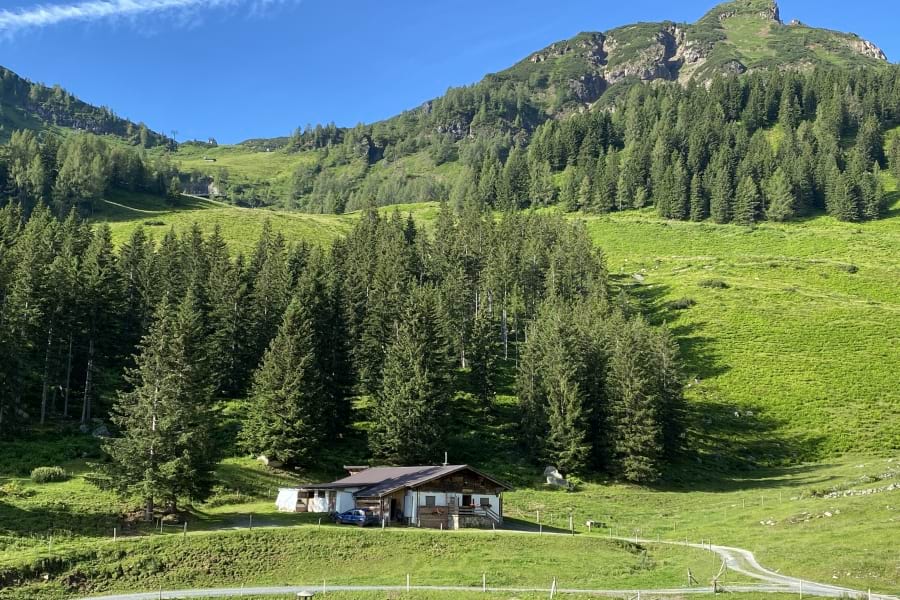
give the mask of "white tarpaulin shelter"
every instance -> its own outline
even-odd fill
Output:
[[[295,488],[280,488],[276,502],[278,512],[297,512],[326,513],[335,510],[335,493],[328,490],[311,490]]]
[[[279,512],[298,512],[298,502],[299,490],[295,488],[280,488],[279,491],[276,502],[276,506]]]

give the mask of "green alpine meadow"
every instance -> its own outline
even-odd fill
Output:
[[[693,22],[647,20],[538,45],[576,10],[563,7],[541,32],[508,28],[500,40],[475,26],[427,77],[396,75],[426,59],[411,53],[399,67],[370,47],[352,56],[329,45],[301,65],[273,49],[289,42],[274,33],[292,11],[337,10],[298,2],[102,0],[98,2],[34,4],[0,10],[0,46],[46,44],[42,54],[79,95],[0,67],[0,600],[199,598],[465,599],[731,597],[741,600],[817,597],[897,600],[900,589],[900,69],[873,40],[787,18],[774,0],[735,0],[712,7]],[[117,74],[89,63],[79,75],[66,74],[59,44],[90,57],[92,31],[135,36],[132,61],[173,80],[166,102],[150,105],[147,125],[83,98],[119,98],[132,115],[141,92],[110,84]],[[190,108],[204,123],[251,90],[268,98],[220,120],[221,140],[264,117],[281,119],[286,135],[219,144],[213,135],[179,134]],[[348,122],[347,100],[316,77],[362,77],[356,58],[384,82],[353,101],[392,101],[392,117]],[[410,108],[402,90],[461,80],[451,64],[498,51],[509,66]],[[424,34],[430,7],[400,23],[388,22],[393,6],[365,6],[341,17],[375,19],[393,40]],[[206,36],[233,34],[237,26],[250,63],[208,71]],[[290,82],[267,76],[272,65],[309,78],[292,114],[282,114],[277,97]],[[335,119],[294,128],[307,97],[324,98]],[[170,49],[139,50],[178,37],[196,53],[173,74]],[[468,18],[484,26],[518,7],[502,2]],[[593,23],[647,11],[625,6],[580,22]],[[840,14],[824,6],[822,18],[878,21],[888,16]],[[208,76],[207,105],[191,106],[187,100]]]

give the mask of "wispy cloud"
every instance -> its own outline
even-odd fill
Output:
[[[10,34],[25,30],[47,27],[62,23],[78,21],[86,22],[124,18],[133,18],[143,15],[209,8],[227,7],[242,4],[251,4],[256,8],[270,4],[280,3],[281,0],[90,0],[84,2],[69,4],[48,4],[19,9],[0,9],[0,33]]]

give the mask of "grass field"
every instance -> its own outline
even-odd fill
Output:
[[[673,587],[682,585],[689,567],[699,580],[708,583],[721,566],[709,553],[698,549],[643,545],[585,536],[545,536],[471,531],[454,532],[408,529],[367,529],[308,526],[298,528],[165,534],[133,540],[109,540],[63,546],[52,554],[16,561],[17,573],[49,574],[49,582],[31,584],[5,594],[0,591],[0,598],[58,598],[68,594],[116,591],[214,587],[237,585],[281,585],[328,581],[334,585],[403,585],[408,573],[417,585],[480,585],[484,573],[492,585],[507,587],[548,587],[554,576],[562,585],[586,589],[599,588]],[[6,565],[0,562],[0,579]]]
[[[829,491],[881,489],[900,482],[900,455],[895,459],[845,458],[827,463],[755,471],[730,479],[711,473],[704,486],[693,472],[689,481],[648,489],[602,481],[581,484],[575,493],[548,490],[538,485],[523,486],[505,496],[505,513],[512,522],[541,522],[549,531],[567,527],[570,513],[577,531],[576,537],[466,532],[462,534],[392,529],[390,537],[377,537],[386,532],[319,526],[317,515],[277,514],[273,507],[274,488],[293,480],[244,460],[231,459],[220,466],[219,477],[224,490],[189,514],[189,536],[182,541],[180,526],[166,527],[163,534],[151,534],[148,527],[123,527],[118,513],[128,505],[77,477],[63,483],[36,485],[18,477],[22,497],[0,497],[0,524],[17,529],[0,536],[0,573],[53,574],[50,583],[24,589],[49,598],[75,573],[89,574],[95,590],[224,585],[247,583],[278,585],[320,580],[323,575],[336,584],[390,584],[411,570],[423,584],[469,584],[473,573],[490,572],[497,586],[540,585],[542,573],[553,573],[572,586],[647,587],[679,583],[688,565],[697,574],[720,566],[708,554],[697,560],[693,551],[651,545],[646,559],[636,550],[608,539],[609,534],[667,540],[705,540],[752,549],[764,565],[790,574],[829,583],[893,593],[900,593],[900,550],[894,541],[900,522],[900,487],[870,495],[822,498]],[[364,554],[373,571],[345,566]],[[85,474],[82,461],[74,460],[65,466],[77,474]],[[204,556],[199,571],[178,566],[198,563],[194,556]],[[636,569],[636,562],[652,559],[653,569]],[[300,529],[258,529],[273,525],[300,525]],[[314,561],[305,554],[309,548],[323,548]],[[605,525],[587,532],[586,519]],[[112,542],[112,527],[119,526],[120,541]],[[251,511],[257,530],[249,531]],[[237,532],[209,531],[222,528],[242,530]],[[148,570],[158,580],[140,574]]]
[[[267,220],[274,230],[282,233],[290,243],[305,242],[325,244],[343,235],[350,230],[356,217],[352,215],[318,215],[262,209],[240,208],[210,201],[185,197],[177,207],[167,206],[159,197],[130,194],[112,193],[93,217],[94,222],[105,222],[111,227],[114,244],[121,245],[139,225],[159,241],[171,227],[179,234],[188,230],[196,223],[206,232],[211,232],[217,225],[233,251],[247,253],[255,244]]]
[[[634,288],[681,337],[688,375],[694,380],[688,392],[696,419],[693,447],[706,454],[705,460],[771,461],[833,455],[845,451],[885,452],[900,449],[900,375],[894,366],[900,362],[900,218],[859,225],[839,223],[822,216],[800,224],[763,224],[753,230],[736,227],[661,221],[652,216],[633,213],[589,219],[590,232],[607,253],[610,271],[628,281],[638,273],[644,282]],[[667,302],[687,297],[697,304],[686,310],[667,310]]]

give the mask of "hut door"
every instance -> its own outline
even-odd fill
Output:
[[[472,506],[472,496],[468,494],[464,494],[462,497],[462,506],[464,507],[468,507]]]
[[[399,521],[399,516],[397,506],[397,498],[390,498],[390,512],[389,519],[392,521]]]

